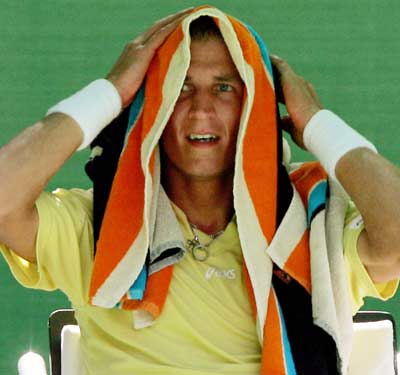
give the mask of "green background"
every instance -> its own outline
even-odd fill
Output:
[[[341,0],[337,1],[317,0],[300,1],[278,0],[220,0],[212,4],[252,25],[267,42],[270,51],[287,59],[295,69],[313,83],[325,106],[336,112],[375,143],[381,153],[399,166],[399,96],[400,78],[398,70],[400,51],[398,18],[400,3],[396,0]],[[70,0],[18,0],[8,1],[2,0],[0,11],[0,131],[0,145],[4,144],[21,130],[39,119],[51,105],[93,80],[106,74],[126,43],[155,20],[182,8],[203,3],[198,1]],[[1,295],[0,330],[0,374],[15,374],[17,358],[25,351],[32,349],[47,357],[47,317],[53,309],[69,306],[66,298],[59,293],[48,293],[25,290],[14,281],[5,263],[0,260],[0,291]],[[89,188],[90,184],[83,172],[83,164],[88,155],[85,151],[76,154],[51,182],[48,188],[81,186]],[[386,303],[367,301],[367,307],[391,311],[400,323],[399,296]],[[310,157],[304,152],[296,150],[293,157],[298,160]]]

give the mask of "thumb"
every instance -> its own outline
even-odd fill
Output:
[[[283,130],[288,133],[296,144],[300,147],[304,149],[306,149],[303,141],[303,131],[295,127],[293,122],[290,116],[288,115],[284,115],[280,120],[280,125]]]

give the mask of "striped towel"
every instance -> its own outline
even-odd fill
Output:
[[[290,181],[282,162],[282,139],[277,123],[276,102],[271,65],[265,45],[252,28],[212,7],[206,6],[194,9],[158,50],[148,70],[145,81],[130,108],[121,115],[127,122],[120,143],[121,149],[112,179],[105,209],[100,222],[90,293],[91,303],[100,307],[131,309],[137,312],[136,318],[151,322],[161,313],[172,275],[173,265],[169,265],[148,275],[149,249],[157,214],[157,207],[162,191],[160,184],[160,161],[158,142],[179,95],[190,61],[190,44],[189,25],[195,19],[204,15],[212,17],[218,26],[246,88],[238,137],[234,181],[234,203],[250,295],[252,300],[259,337],[263,347],[262,374],[299,374],[297,362],[300,357],[293,345],[293,322],[288,322],[288,315],[294,306],[287,308],[279,280],[295,280],[296,285],[307,295],[312,324],[322,329],[333,343],[334,359],[345,374],[350,349],[351,315],[346,288],[341,246],[344,215],[348,200],[334,184],[330,186],[329,210],[326,209],[328,190],[327,176],[317,162],[291,168]],[[332,373],[327,370],[318,374]]]

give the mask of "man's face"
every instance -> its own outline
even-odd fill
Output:
[[[216,37],[211,37],[205,40],[196,40],[191,43],[191,61],[183,87],[172,114],[160,140],[166,157],[164,167],[170,172],[189,178],[204,179],[216,178],[233,173],[237,136],[242,106],[244,86],[224,42]]]

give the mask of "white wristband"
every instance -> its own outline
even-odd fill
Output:
[[[342,156],[351,150],[358,148],[367,148],[377,153],[375,146],[364,137],[349,126],[340,118],[329,110],[320,110],[312,117],[306,126],[303,133],[303,142],[307,149],[316,156],[327,172],[329,176],[337,181],[335,170],[336,164]]]
[[[120,95],[114,85],[109,81],[105,79],[98,79],[88,85],[73,95],[63,100],[48,110],[47,115],[58,112],[68,115],[76,121],[83,131],[84,138],[78,150],[81,150],[88,146],[104,127],[110,123],[113,119],[117,117],[121,110],[122,104]]]

